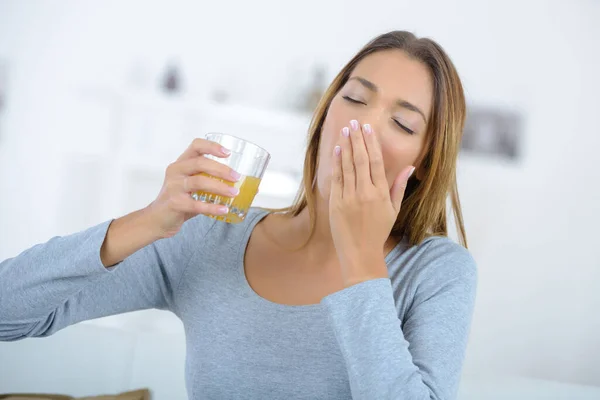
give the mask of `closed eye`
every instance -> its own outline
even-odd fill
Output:
[[[363,102],[352,98],[348,96],[342,96],[344,97],[342,98],[351,103],[358,104],[366,105],[367,104]]]
[[[397,120],[393,119],[391,120],[401,129],[412,135],[415,133],[415,132],[399,122]]]
[[[412,136],[415,132],[407,127],[396,120],[392,118],[392,120],[396,125],[398,127],[406,132]],[[366,105],[367,104],[363,102],[352,98],[348,96],[342,96],[345,100],[351,103],[356,104]]]

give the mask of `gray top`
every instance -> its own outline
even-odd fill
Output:
[[[261,297],[249,286],[244,273],[243,257],[252,229],[269,212],[252,208],[245,222],[234,225],[199,216],[187,221],[178,234],[145,247],[114,267],[104,268],[98,255],[110,221],[66,237],[56,237],[0,264],[0,340],[9,341],[50,335],[67,326],[84,320],[136,310],[154,308],[172,310],[184,323],[187,348],[186,383],[189,399],[368,399],[455,399],[457,391],[476,291],[476,267],[467,250],[447,238],[433,237],[412,248],[401,242],[386,257],[390,277],[363,282],[327,296],[319,304],[302,306],[276,304]]]

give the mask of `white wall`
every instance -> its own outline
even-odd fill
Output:
[[[226,85],[235,101],[262,107],[279,107],[290,102],[314,61],[325,62],[331,76],[367,39],[389,29],[407,29],[438,40],[453,58],[461,75],[470,102],[523,111],[526,123],[523,159],[512,164],[464,155],[460,162],[460,186],[472,252],[480,265],[479,295],[465,372],[471,374],[508,371],[531,376],[600,385],[600,289],[600,254],[596,241],[600,217],[600,169],[594,164],[600,144],[600,130],[597,124],[600,60],[598,53],[600,3],[593,1],[422,1],[418,2],[374,0],[368,4],[360,1],[298,2],[294,3],[275,1],[188,3],[181,2],[105,1],[101,3],[66,1],[57,2],[0,0],[0,57],[10,60],[10,104],[0,122],[0,260],[68,228],[60,218],[61,199],[65,199],[64,167],[69,164],[66,155],[75,151],[94,153],[107,144],[98,123],[81,100],[80,88],[92,85],[128,86],[134,64],[146,65],[145,79],[150,82],[172,56],[182,61],[189,96],[202,96],[214,85]],[[290,72],[301,74],[297,83],[290,76]],[[82,115],[91,117],[82,124]]]

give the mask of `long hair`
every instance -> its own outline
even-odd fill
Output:
[[[418,180],[415,173],[409,180],[402,203],[401,210],[389,236],[400,239],[406,237],[411,245],[418,244],[430,236],[448,236],[447,207],[446,201],[449,196],[460,242],[466,248],[467,243],[456,180],[456,166],[466,114],[466,107],[463,89],[459,76],[449,57],[435,41],[427,38],[418,38],[409,31],[393,31],[377,37],[364,46],[344,67],[334,79],[323,95],[315,111],[309,127],[307,149],[305,156],[302,184],[293,204],[289,207],[270,210],[296,217],[304,208],[308,207],[311,223],[309,239],[314,231],[316,218],[315,203],[316,198],[315,187],[321,131],[332,100],[347,81],[357,64],[366,57],[376,52],[388,50],[400,50],[424,64],[430,70],[434,88],[432,113],[426,134],[425,153],[421,167],[424,176],[423,180]]]

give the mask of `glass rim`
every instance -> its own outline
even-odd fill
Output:
[[[204,137],[208,139],[209,134],[210,135],[218,135],[227,136],[243,142],[245,142],[255,147],[259,150],[263,152],[266,156],[270,157],[270,153],[267,150],[253,142],[249,140],[234,135],[221,132],[218,132],[215,131],[211,132],[207,132]],[[229,148],[230,151],[235,152],[234,150],[230,149]]]

